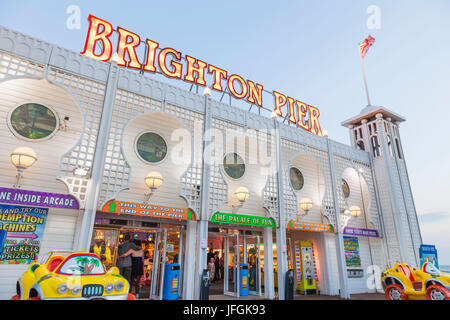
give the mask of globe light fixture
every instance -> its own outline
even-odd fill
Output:
[[[361,214],[361,209],[357,206],[351,206],[349,210],[350,211],[350,215],[353,217],[359,217]]]
[[[303,198],[299,203],[300,208],[307,214],[312,208],[313,207],[313,203],[311,199],[307,198]]]
[[[158,172],[151,172],[144,178],[146,186],[150,189],[150,192],[145,194],[148,196],[148,200],[152,194],[159,188],[160,188],[164,181],[161,174]]]
[[[207,85],[204,89],[203,94],[203,96],[207,97],[211,96],[211,90]]]
[[[250,194],[248,189],[244,187],[240,187],[235,191],[235,195],[238,200],[241,204],[245,203],[248,199]]]
[[[17,169],[17,177],[16,184],[13,186],[16,188],[20,188],[20,182],[23,177],[23,171],[28,168],[32,166],[37,160],[37,156],[34,150],[30,148],[26,147],[19,147],[12,152],[10,156],[11,161]]]

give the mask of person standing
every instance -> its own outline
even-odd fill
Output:
[[[215,252],[214,261],[215,267],[215,271],[214,280],[217,281],[220,279],[219,270],[220,272],[220,265],[219,256],[218,252]]]
[[[141,248],[135,244],[131,242],[131,238],[129,234],[124,236],[124,241],[118,247],[118,257],[117,266],[119,269],[120,273],[129,283],[131,290],[132,281],[131,277],[132,269],[132,260],[129,254],[125,256],[131,249],[137,251],[141,250]]]
[[[213,283],[214,282],[215,272],[215,268],[214,257],[212,257],[211,256],[210,261],[208,264],[208,268],[210,272],[210,283]]]

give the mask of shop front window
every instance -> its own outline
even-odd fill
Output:
[[[238,154],[234,153],[230,153],[225,156],[223,160],[223,167],[226,174],[233,179],[238,179],[242,178],[245,172],[245,164],[243,160]]]
[[[291,168],[290,169],[290,179],[292,187],[295,191],[299,191],[303,188],[304,184],[304,178],[302,174],[298,168],[293,167]]]
[[[11,114],[9,121],[10,121],[10,125],[15,134],[27,139],[38,140],[47,138],[53,135],[56,131],[58,127],[58,121],[54,112],[49,108],[39,104],[31,103],[24,104],[16,108]]]
[[[139,136],[136,143],[136,148],[137,152],[141,159],[145,161],[153,164],[161,162],[165,158],[167,154],[168,149],[166,141],[159,135],[155,133],[151,132],[147,132]]]

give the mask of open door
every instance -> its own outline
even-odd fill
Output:
[[[239,235],[237,234],[235,235],[227,235],[225,238],[225,246],[224,269],[224,295],[239,297],[239,291],[237,285],[239,283],[238,279],[239,263]]]
[[[260,247],[260,236],[246,236],[247,263],[249,268],[249,275],[248,286],[250,295],[261,296],[262,292],[261,291],[261,263],[260,254],[261,256]]]

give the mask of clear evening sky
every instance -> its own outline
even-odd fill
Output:
[[[276,90],[320,108],[322,127],[328,130],[330,138],[348,144],[349,136],[347,129],[340,126],[341,122],[359,113],[367,105],[362,79],[357,44],[370,34],[375,37],[376,42],[367,55],[365,65],[372,104],[384,106],[405,117],[407,121],[401,125],[402,139],[424,243],[437,245],[441,265],[450,263],[450,144],[447,136],[450,113],[450,42],[448,38],[450,30],[450,0],[370,0],[233,1],[202,0],[180,1],[92,1],[59,0],[21,1],[1,0],[0,24],[4,26],[78,52],[83,50],[88,25],[87,16],[92,14],[138,34],[180,51],[264,85],[266,90]],[[81,28],[71,30],[65,25],[69,15],[65,10],[71,5],[77,5],[81,10]],[[380,29],[369,29],[367,22],[373,15],[365,10],[374,5],[380,9]]]

